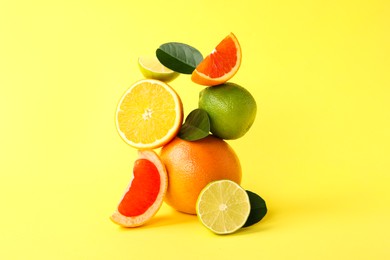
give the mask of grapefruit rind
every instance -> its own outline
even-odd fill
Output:
[[[233,33],[230,33],[224,40],[229,37],[235,43],[236,51],[236,63],[234,67],[232,67],[230,71],[222,76],[221,77],[213,78],[199,71],[198,68],[202,65],[202,61],[193,72],[191,78],[191,80],[195,83],[206,86],[213,86],[225,83],[229,80],[236,74],[239,69],[241,65],[242,54],[241,47],[236,37]],[[215,50],[204,59],[205,60],[211,55],[215,52],[216,48]]]
[[[139,150],[138,153],[138,159],[144,159],[148,160],[153,163],[156,167],[159,173],[160,177],[160,189],[159,193],[156,198],[155,202],[141,215],[133,217],[129,217],[122,214],[116,209],[110,218],[113,222],[121,226],[126,227],[136,227],[140,226],[144,224],[148,221],[157,213],[160,208],[162,204],[167,190],[168,184],[168,177],[166,169],[164,165],[157,154],[152,150]],[[124,194],[128,191],[131,185],[131,181],[130,183]],[[120,201],[123,199],[124,195],[123,196]]]

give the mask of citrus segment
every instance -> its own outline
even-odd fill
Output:
[[[202,223],[202,224],[215,233],[220,234],[229,234],[234,232],[243,227],[250,213],[250,203],[249,198],[245,190],[236,183],[229,180],[219,180],[210,183],[202,190],[197,201],[196,208],[198,217]]]
[[[235,75],[239,68],[241,64],[241,57],[242,57],[240,44],[234,34],[231,33],[221,41],[217,46],[196,68],[193,72],[191,78],[193,82],[203,85],[208,86],[212,86],[221,84],[229,80]]]
[[[229,144],[218,138],[211,135],[202,139],[194,141],[186,141],[177,137],[162,148],[160,153],[161,159],[165,165],[167,170],[169,181],[168,189],[165,198],[165,202],[176,210],[190,214],[196,214],[195,206],[200,192],[206,185],[212,181],[223,179],[228,179],[240,183],[242,174],[239,160],[236,154]]]
[[[120,135],[126,143],[138,149],[158,148],[170,141],[178,132],[183,120],[183,109],[181,99],[174,90],[168,85],[161,81],[150,79],[145,79],[135,83],[128,89],[119,102],[116,113],[116,125]]]
[[[133,176],[130,183],[119,204],[117,209],[111,217],[112,221],[124,227],[134,227],[142,225],[153,217],[157,212],[161,206],[166,192],[168,182],[165,167],[156,153],[151,150],[146,150],[142,151],[139,151],[139,159],[134,163]]]
[[[150,56],[142,56],[138,58],[138,63],[141,73],[147,78],[159,80],[166,82],[172,81],[174,79],[179,76],[179,73],[172,70],[166,67],[162,64],[160,62],[157,57],[153,56],[149,57]]]
[[[135,162],[133,171],[134,175],[134,178],[128,190],[124,196],[118,207],[118,211],[123,215],[131,217],[139,215],[144,213],[155,201],[160,189],[160,177],[157,169],[153,163],[145,159],[139,159]]]

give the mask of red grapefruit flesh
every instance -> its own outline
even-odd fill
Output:
[[[142,225],[153,217],[157,212],[161,206],[167,189],[167,175],[165,167],[156,153],[151,150],[139,151],[139,158],[134,164],[133,173],[133,177],[120,202],[117,209],[111,217],[112,221],[124,227],[136,227]]]
[[[237,39],[233,33],[231,33],[221,41],[217,46],[196,68],[193,72],[191,77],[192,81],[198,84],[208,86],[212,86],[222,84],[226,82],[234,76],[238,70],[241,64],[241,60],[242,54],[240,45]]]

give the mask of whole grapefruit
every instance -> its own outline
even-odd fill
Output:
[[[242,175],[240,162],[236,154],[229,144],[221,139],[210,135],[205,138],[195,141],[186,141],[177,137],[162,148],[160,153],[161,159],[167,169],[168,179],[168,188],[165,197],[165,202],[178,211],[190,214],[196,214],[196,201],[202,189],[212,181],[227,179],[240,184]]]

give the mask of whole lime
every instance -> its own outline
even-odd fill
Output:
[[[204,88],[199,95],[199,108],[204,110],[208,113],[210,120],[210,131],[216,136],[223,139],[237,139],[243,136],[250,128],[255,120],[257,109],[256,101],[248,90],[234,83],[229,82],[220,85]]]

